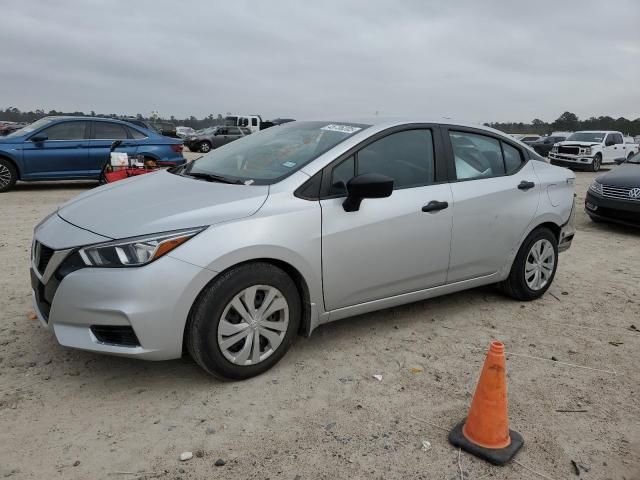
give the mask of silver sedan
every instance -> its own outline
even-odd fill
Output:
[[[359,314],[493,283],[518,300],[532,300],[542,296],[552,283],[558,264],[558,253],[570,246],[574,233],[574,173],[546,163],[527,146],[499,132],[484,127],[419,120],[415,121],[295,122],[258,132],[222,147],[185,166],[137,177],[91,190],[71,200],[41,222],[35,229],[31,270],[34,303],[42,324],[53,330],[61,345],[105,353],[154,360],[178,358],[185,346],[195,361],[211,374],[232,379],[248,378],[266,371],[282,358],[296,335],[309,335],[318,325]]]

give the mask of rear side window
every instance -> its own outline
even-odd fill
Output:
[[[87,122],[79,121],[75,121],[71,122],[65,122],[54,125],[44,130],[43,133],[47,135],[49,140],[80,140],[85,138],[85,130]]]
[[[256,126],[258,125],[257,118],[252,118],[251,121],[252,126]]]
[[[394,133],[374,142],[357,152],[356,171],[358,175],[366,173],[379,173],[394,178],[394,189],[408,188],[432,183],[434,179],[434,148],[431,130],[425,129],[417,129]]]
[[[449,132],[455,160],[456,175],[459,180],[477,178],[483,178],[499,176],[505,174],[505,170],[500,143],[497,139],[481,135],[463,132],[456,132]]]
[[[504,156],[504,160],[506,172],[507,175],[511,174],[520,169],[523,162],[522,156],[519,150],[505,143],[502,143]]]
[[[104,139],[111,140],[126,139],[128,138],[126,126],[125,128],[123,125],[113,123],[105,122],[94,122],[94,125],[92,139]]]
[[[132,138],[137,139],[142,139],[147,138],[147,136],[141,132],[133,128],[128,128],[129,132]]]
[[[227,130],[227,134],[230,135],[240,135],[240,132],[238,127],[228,127]]]
[[[471,133],[450,131],[449,133],[453,149],[457,179],[461,180],[479,178],[487,178],[511,174],[519,170],[525,161],[520,150],[506,143],[491,137]]]

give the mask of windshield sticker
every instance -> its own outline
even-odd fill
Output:
[[[288,168],[291,168],[296,166],[296,164],[295,162],[287,161],[288,162],[284,162],[282,165]]]
[[[254,183],[254,180],[250,179],[252,180],[246,180],[244,183],[244,185],[250,185]]]
[[[352,126],[348,125],[344,125],[330,124],[323,127],[320,129],[323,130],[339,132],[348,134],[352,134],[362,129],[359,127]]]

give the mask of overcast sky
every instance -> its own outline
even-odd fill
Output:
[[[320,118],[379,115],[423,115],[430,118],[448,117],[471,122],[553,120],[567,109],[582,117],[606,115],[640,118],[640,0],[619,1],[405,1],[393,0],[373,1],[209,1],[149,0],[123,1],[14,0],[0,3],[0,107],[37,108],[131,114],[157,111],[164,116],[205,116],[211,113],[258,113],[266,117]]]

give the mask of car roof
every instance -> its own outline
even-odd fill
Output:
[[[54,121],[61,120],[81,120],[104,121],[113,122],[125,124],[130,124],[131,121],[114,118],[103,117],[83,116],[48,116],[43,118],[50,119]],[[138,119],[131,119],[134,120],[140,120]]]

